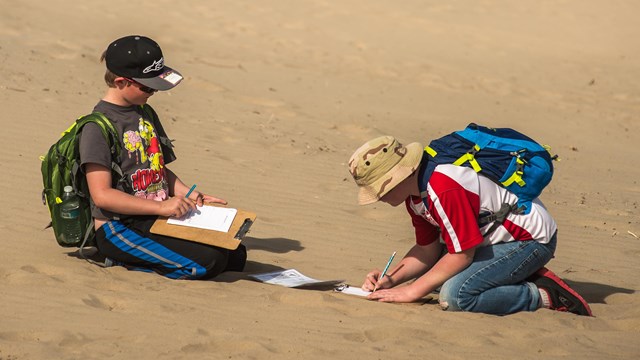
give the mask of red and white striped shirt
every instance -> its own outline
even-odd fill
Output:
[[[533,240],[547,244],[557,229],[556,223],[538,198],[533,201],[530,213],[525,215],[509,214],[503,224],[490,234],[483,238],[482,234],[486,232],[492,223],[480,228],[477,222],[480,212],[497,212],[504,203],[515,204],[519,198],[515,195],[483,176],[479,175],[471,168],[452,165],[439,165],[435,169],[427,185],[427,206],[420,197],[412,196],[406,200],[406,205],[412,220],[416,235],[416,243],[423,246],[432,243],[441,237],[450,253],[457,253],[478,246],[486,246],[503,242]]]

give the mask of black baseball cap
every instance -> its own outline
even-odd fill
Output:
[[[107,48],[105,58],[107,69],[118,76],[129,78],[141,84],[156,90],[168,90],[176,86],[183,78],[181,74],[175,70],[164,65],[164,60],[162,51],[159,45],[154,41],[148,37],[137,35],[131,35],[113,41]]]

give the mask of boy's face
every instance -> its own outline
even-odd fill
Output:
[[[380,201],[388,204],[395,207],[403,203],[406,199],[409,196],[407,192],[403,190],[403,186],[402,186],[405,181],[403,181],[391,190],[386,194],[380,198]]]
[[[408,196],[399,190],[398,187],[396,187],[390,191],[386,194],[380,198],[380,201],[388,204],[394,207],[395,207],[401,204],[405,201]]]
[[[405,202],[405,201],[414,191],[417,187],[416,178],[415,179],[416,171],[412,175],[402,181],[387,193],[380,198],[380,201],[388,204],[395,207]]]
[[[147,101],[156,91],[143,85],[136,82],[130,79],[120,77],[115,79],[116,88],[119,89],[120,95],[124,101],[132,105],[143,105],[147,103]]]

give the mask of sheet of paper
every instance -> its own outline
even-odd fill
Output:
[[[169,218],[166,223],[171,224],[199,228],[224,232],[228,232],[231,225],[237,213],[238,209],[204,205],[206,206],[199,207],[183,218]]]
[[[359,287],[352,287],[348,285],[344,284],[337,286],[334,290],[345,294],[359,296],[363,297],[367,297],[372,292],[363,290]]]
[[[330,280],[326,281],[314,279],[306,276],[294,269],[289,269],[287,270],[283,270],[260,274],[250,274],[249,276],[257,280],[265,283],[295,288],[304,287],[315,287],[329,285],[337,285],[345,280]]]

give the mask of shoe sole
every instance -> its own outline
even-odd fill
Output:
[[[537,276],[546,278],[552,281],[562,288],[565,291],[569,293],[579,301],[587,312],[586,316],[593,316],[592,312],[587,302],[574,290],[554,273],[550,270],[545,267],[543,267],[535,273]]]

